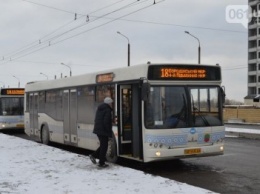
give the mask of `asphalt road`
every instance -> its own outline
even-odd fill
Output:
[[[260,141],[240,138],[226,138],[225,153],[223,156],[219,156],[179,160],[156,163],[141,167],[146,172],[189,184],[210,190],[218,193],[227,194],[260,194],[260,156],[259,151],[260,145]]]

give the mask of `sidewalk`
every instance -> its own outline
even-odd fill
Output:
[[[259,141],[260,137],[260,130],[258,129],[251,129],[241,128],[237,128],[225,127],[225,129],[226,133],[225,133],[227,137],[233,136],[236,137],[240,137],[254,139],[258,139]]]
[[[134,193],[145,194],[156,194],[160,193],[167,194],[214,194],[214,192],[157,176],[146,174],[141,171],[131,169],[112,164],[108,168],[100,169],[91,163],[88,157],[68,152],[62,150],[12,136],[5,135],[0,133],[0,164],[1,168],[0,173],[0,194],[10,193],[25,194],[81,194],[85,193],[98,194],[112,194],[119,193],[130,194]]]

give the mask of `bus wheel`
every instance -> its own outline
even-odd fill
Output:
[[[108,148],[106,156],[107,161],[113,163],[115,163],[116,162],[118,158],[117,153],[117,146],[116,141],[114,136],[109,140],[108,144]]]
[[[46,145],[50,144],[49,143],[49,131],[47,126],[45,124],[42,128],[41,133],[41,142]]]

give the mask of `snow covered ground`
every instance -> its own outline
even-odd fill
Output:
[[[251,129],[237,128],[233,128],[227,127],[226,126],[225,131],[229,132],[240,133],[256,134],[260,134],[260,130],[256,129]]]
[[[5,194],[9,193],[16,194],[81,194],[85,193],[94,194],[109,194],[122,193],[127,194],[131,193],[150,194],[156,193],[171,194],[213,194],[213,192],[183,183],[153,175],[146,174],[140,171],[127,168],[112,164],[107,168],[101,169],[91,163],[89,157],[67,152],[62,150],[12,136],[5,135],[0,133],[0,194]]]

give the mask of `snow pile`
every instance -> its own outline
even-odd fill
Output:
[[[260,134],[260,130],[258,129],[250,129],[238,128],[234,128],[226,127],[225,130],[227,132],[243,133],[254,134]]]
[[[11,136],[0,134],[0,164],[1,168],[0,173],[0,194],[8,193],[29,194],[45,194],[49,193],[54,194],[81,194],[86,193],[99,194],[132,193],[149,194],[156,193],[171,194],[175,193],[188,194],[208,194],[213,192],[168,179],[143,173],[143,172],[119,166],[115,164],[111,164],[107,169],[100,169],[89,161],[89,157],[63,151],[59,149],[43,145]]]

